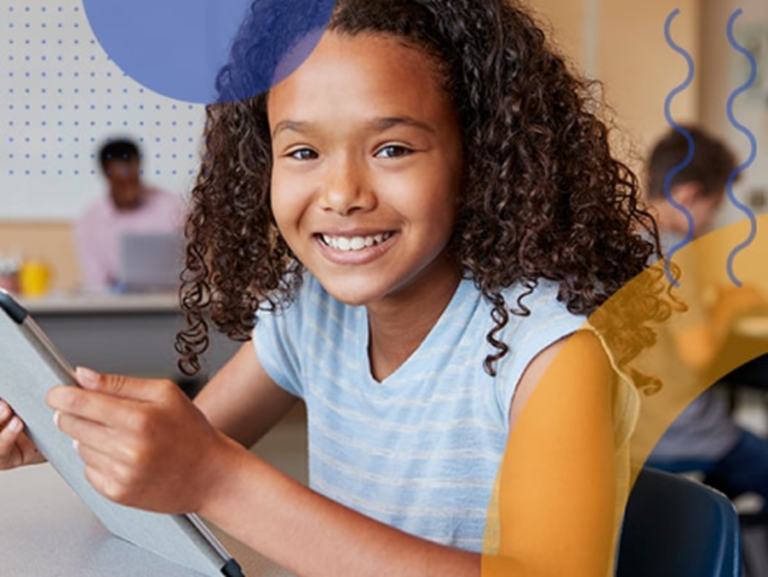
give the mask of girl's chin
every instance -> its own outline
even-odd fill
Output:
[[[342,287],[328,286],[324,284],[327,292],[337,300],[349,306],[364,306],[381,299],[381,295],[375,294],[368,290],[356,290],[351,286]]]
[[[387,287],[365,276],[351,274],[347,275],[342,274],[326,275],[315,275],[318,280],[329,294],[337,300],[349,306],[364,306],[380,300],[386,296],[388,292]]]

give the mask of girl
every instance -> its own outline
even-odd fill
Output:
[[[165,512],[194,511],[301,576],[436,575],[596,575],[610,572],[617,498],[615,456],[627,433],[612,422],[617,399],[630,399],[596,336],[580,329],[587,315],[644,268],[654,246],[632,232],[646,217],[636,206],[636,180],[629,170],[610,155],[606,126],[588,111],[587,87],[572,76],[525,11],[502,0],[340,0],[315,52],[293,73],[263,96],[209,107],[205,160],[193,197],[182,302],[190,324],[177,341],[185,366],[195,371],[207,343],[205,313],[229,336],[248,341],[191,405],[172,383],[78,372],[84,389],[57,388],[48,395],[61,429],[75,439],[89,481],[106,496],[124,504]],[[310,489],[291,481],[248,451],[299,399],[307,404],[310,452]],[[6,467],[31,459],[29,446],[13,420],[4,429],[0,451]],[[224,97],[258,40],[244,31],[219,85]],[[486,517],[500,519],[499,532],[489,531],[481,566]],[[498,504],[488,507],[503,454]]]

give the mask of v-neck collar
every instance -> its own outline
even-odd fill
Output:
[[[466,301],[466,297],[472,289],[474,283],[470,280],[461,279],[456,288],[449,302],[432,328],[411,355],[389,375],[380,381],[374,378],[371,371],[369,354],[370,336],[368,312],[366,307],[361,306],[358,320],[359,334],[357,355],[360,360],[361,370],[365,377],[366,385],[383,394],[412,372],[410,368],[421,359],[424,354],[432,348],[432,344],[446,328],[457,309]]]

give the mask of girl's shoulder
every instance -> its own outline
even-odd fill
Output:
[[[504,290],[502,294],[507,308],[510,312],[508,324],[500,333],[513,340],[548,340],[549,336],[560,336],[576,330],[587,321],[586,316],[573,313],[568,310],[567,305],[558,298],[560,287],[557,282],[539,278],[535,286],[531,289],[521,284],[517,284]],[[488,307],[492,308],[489,302]]]
[[[509,311],[509,322],[500,330],[497,338],[509,345],[511,353],[501,359],[500,374],[513,374],[519,377],[531,361],[542,351],[559,340],[586,326],[587,316],[571,313],[566,304],[558,299],[559,289],[558,283],[541,278],[532,290],[522,285],[513,286],[503,292],[506,306]],[[488,303],[489,313],[492,307]]]
[[[521,283],[500,290],[508,316],[506,324],[497,330],[498,315],[490,301],[482,297],[472,320],[471,337],[475,367],[475,377],[480,388],[489,394],[488,399],[493,405],[494,418],[507,428],[511,403],[518,385],[527,368],[538,354],[554,343],[570,335],[584,327],[586,320],[584,316],[571,313],[564,302],[558,301],[559,283],[540,278],[532,288]],[[482,361],[490,356],[498,356],[499,349],[490,344],[491,337],[497,342],[503,342],[508,351],[493,364],[494,374],[489,373]]]

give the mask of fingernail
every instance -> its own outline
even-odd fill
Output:
[[[75,451],[77,452],[80,444],[78,440],[77,439],[73,439],[72,441],[72,445]]]
[[[96,385],[98,378],[98,374],[91,370],[84,367],[77,367],[76,371],[76,375],[80,383],[84,385]]]
[[[9,423],[8,427],[6,428],[12,432],[17,432],[21,430],[22,428],[22,424],[19,418],[17,417],[13,417]]]
[[[53,416],[53,421],[57,428],[59,427],[60,412],[57,410],[55,410]]]

